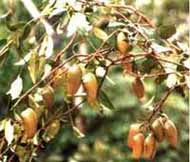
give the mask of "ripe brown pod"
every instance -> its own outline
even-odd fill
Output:
[[[37,118],[36,112],[31,108],[27,108],[26,110],[22,111],[21,115],[23,123],[24,131],[24,136],[27,138],[32,138],[35,134],[37,130],[38,119]]]
[[[133,138],[133,145],[132,150],[133,148],[132,156],[133,158],[138,159],[142,156],[143,152],[144,142],[144,135],[141,133],[136,134]]]
[[[67,75],[67,94],[68,96],[72,96],[76,93],[79,88],[81,84],[82,75],[82,71],[79,65],[75,64],[73,65],[72,66],[68,68]]]
[[[42,93],[43,101],[45,106],[50,109],[53,105],[54,101],[54,92],[53,88],[49,85],[48,85],[42,89]]]
[[[138,98],[142,98],[143,97],[145,92],[143,83],[139,77],[136,77],[133,83],[132,84],[133,90],[136,95]]]
[[[175,125],[171,120],[167,120],[164,125],[164,129],[167,140],[170,144],[171,146],[175,148],[177,146],[178,138],[178,134],[177,129]]]
[[[153,159],[155,155],[156,149],[156,140],[153,134],[151,132],[145,139],[144,143],[143,156],[145,159]]]
[[[163,124],[160,120],[159,118],[155,120],[152,124],[152,128],[155,136],[158,141],[158,142],[162,142],[163,141],[165,136],[164,135],[164,131]]]
[[[67,68],[66,67],[62,67],[62,68],[57,69],[52,76],[52,80],[51,78],[52,82],[53,89],[54,88],[64,87],[66,82],[66,76]]]
[[[120,32],[117,36],[117,47],[121,55],[125,55],[129,48],[129,44],[125,35],[123,32]]]
[[[91,106],[95,106],[97,103],[97,97],[98,83],[96,77],[93,73],[88,73],[84,75],[83,78],[84,87],[87,94],[87,100],[88,102]]]
[[[136,123],[134,124],[132,124],[129,129],[128,139],[127,140],[127,144],[129,148],[132,148],[133,144],[133,139],[134,135],[137,135],[135,134],[140,133],[140,125],[142,124]]]

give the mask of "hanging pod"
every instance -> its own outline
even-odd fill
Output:
[[[133,139],[134,135],[137,135],[135,134],[140,133],[140,128],[141,124],[139,123],[134,123],[133,125],[132,123],[129,129],[129,132],[127,142],[128,147],[131,148],[132,148],[133,144]]]
[[[54,101],[54,92],[53,88],[49,85],[45,86],[42,90],[42,94],[43,100],[45,106],[50,109],[53,105]]]
[[[155,120],[152,124],[152,129],[156,138],[158,142],[162,142],[163,141],[165,136],[164,135],[164,131],[163,124],[160,120],[159,118]]]
[[[178,140],[178,134],[177,129],[175,125],[172,121],[168,119],[165,123],[164,126],[164,130],[166,137],[167,141],[169,142],[172,147],[176,148]]]
[[[52,86],[53,88],[57,88],[64,87],[66,82],[66,73],[68,69],[65,67],[60,67],[62,68],[57,69],[52,76]]]
[[[132,150],[133,148],[132,156],[133,158],[138,159],[142,156],[143,152],[144,144],[144,135],[141,133],[136,134],[133,138],[133,143]]]
[[[132,87],[135,94],[139,99],[144,97],[145,92],[144,85],[140,77],[136,77],[132,84]]]
[[[76,64],[72,65],[72,66],[68,68],[67,75],[67,88],[66,86],[67,94],[68,96],[72,96],[76,93],[79,88],[81,84],[82,75],[82,71],[79,65],[77,64]]]
[[[32,138],[35,134],[37,130],[37,127],[38,121],[36,112],[31,108],[27,108],[27,109],[21,112],[22,121],[23,121],[24,132],[24,136],[27,138]]]
[[[117,36],[117,47],[121,55],[125,55],[128,50],[130,46],[129,47],[129,43],[124,33],[122,32],[120,32]]]
[[[145,159],[149,159],[149,160],[154,158],[156,151],[156,139],[153,133],[150,133],[145,139],[144,143],[143,156]]]
[[[98,102],[97,99],[98,83],[95,75],[94,74],[89,72],[90,73],[85,74],[83,77],[83,82],[85,90],[87,94],[87,99],[88,103],[92,106],[96,106]]]

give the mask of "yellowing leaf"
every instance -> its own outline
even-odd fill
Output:
[[[31,57],[29,61],[29,65],[28,68],[32,82],[35,83],[36,83],[37,78],[43,73],[45,63],[45,59],[44,55],[40,56],[34,51],[33,51],[31,55]]]
[[[10,90],[6,93],[9,94],[10,94],[12,98],[12,100],[13,100],[19,97],[20,93],[22,92],[23,86],[23,81],[21,77],[19,76],[18,76],[15,81],[12,82]]]
[[[36,81],[37,70],[35,69],[37,69],[36,66],[37,54],[34,52],[32,52],[31,57],[29,63],[28,69],[30,73],[30,77],[31,77],[33,83],[37,82]]]
[[[0,131],[3,131],[5,127],[6,121],[6,119],[2,120],[0,122]]]
[[[7,122],[6,120],[5,127],[5,138],[9,146],[11,144],[14,138],[14,127],[11,123],[11,122],[10,118]]]
[[[109,38],[108,37],[107,33],[102,30],[102,29],[95,27],[94,26],[93,31],[95,35],[95,36],[104,41],[105,41]]]

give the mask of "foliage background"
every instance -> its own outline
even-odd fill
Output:
[[[115,109],[106,113],[105,116],[98,116],[90,111],[88,107],[83,108],[79,115],[86,119],[85,126],[87,130],[85,138],[80,139],[75,136],[69,124],[63,125],[56,138],[46,145],[45,149],[40,154],[37,161],[44,162],[80,162],[124,162],[133,161],[130,157],[131,151],[126,145],[126,139],[129,126],[142,116],[143,112],[142,105],[134,95],[130,86],[131,81],[131,77],[123,77],[120,67],[110,69],[109,76],[115,83],[114,85],[106,80],[103,89],[107,93],[115,108]],[[169,145],[165,142],[160,145],[157,153],[155,161],[162,161],[167,162],[180,161],[187,162],[189,159],[189,138],[188,115],[188,98],[183,96],[179,93],[175,91],[168,99],[164,106],[164,110],[176,125],[179,131],[179,143],[176,150],[169,148]],[[138,8],[155,21],[157,25],[169,24],[173,24],[183,30],[183,26],[187,25],[188,19],[188,0],[142,0],[126,0],[126,4],[131,4]],[[0,115],[2,117],[7,113],[9,97],[5,95],[9,88],[11,83],[20,71],[19,67],[13,66],[13,62],[19,59],[11,49],[6,57],[0,57],[0,106],[1,110]],[[154,95],[156,100],[162,96],[165,89],[166,88],[164,84],[157,84],[151,79],[146,79],[145,81],[146,97],[150,99]],[[31,17],[20,2],[16,0],[14,8],[15,8],[14,21],[29,21]],[[0,29],[0,36],[1,42],[8,37],[9,33],[6,27],[6,25],[1,22]],[[7,9],[7,1],[3,0],[0,3],[0,15],[4,14]],[[25,90],[29,88],[31,84],[28,74],[22,76],[25,82],[24,87]],[[43,5],[42,1],[34,0],[35,3],[40,9]],[[64,46],[64,40],[61,39],[62,43]]]

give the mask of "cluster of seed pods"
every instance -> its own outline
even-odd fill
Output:
[[[68,97],[73,97],[76,93],[82,84],[86,93],[86,98],[89,105],[93,106],[98,103],[97,98],[98,83],[95,74],[88,72],[83,74],[83,72],[79,64],[73,64],[72,66],[65,68],[61,68],[57,70],[53,76],[53,83],[42,88],[41,93],[41,97],[42,95],[44,105],[50,110],[52,106],[53,108],[54,100],[54,89],[62,87],[64,87],[64,91],[65,90]],[[20,116],[22,120],[21,121],[22,124],[24,129],[24,134],[23,136],[28,139],[32,139],[37,131],[38,125],[38,116],[34,109],[32,108],[27,108],[21,112]],[[55,128],[55,125],[61,125],[52,123],[49,127],[51,127]],[[52,128],[47,129],[52,130]],[[57,120],[56,123],[58,123]]]
[[[143,124],[139,123],[132,124],[130,127],[128,136],[127,143],[128,147],[132,149],[132,157],[136,159],[138,159],[142,158],[150,160],[154,158],[156,153],[157,148],[159,143],[163,142],[165,138],[168,141],[171,146],[175,148],[177,146],[178,136],[177,130],[175,124],[165,115],[163,116],[161,116],[154,120],[154,121],[150,126],[150,131],[149,131],[147,136],[143,135],[145,134],[143,131]]]

